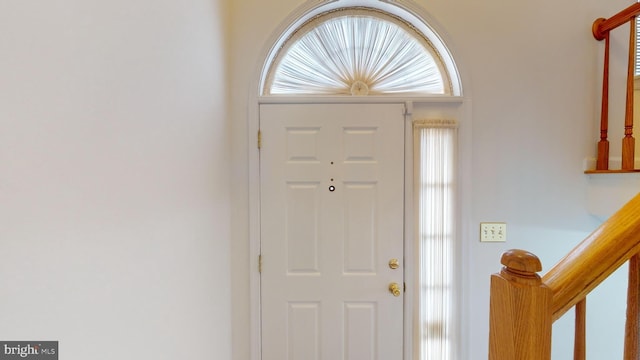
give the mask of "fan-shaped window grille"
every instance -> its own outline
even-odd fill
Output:
[[[451,84],[440,55],[427,39],[411,25],[398,18],[374,9],[359,8],[338,10],[320,15],[306,23],[287,40],[276,56],[268,75],[264,93],[268,95],[374,95],[397,94],[451,94]]]

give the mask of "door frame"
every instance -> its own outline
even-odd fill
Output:
[[[260,291],[260,277],[258,259],[260,252],[260,182],[258,138],[260,105],[274,103],[336,104],[341,103],[404,103],[406,107],[405,122],[405,180],[404,249],[405,255],[404,279],[407,284],[415,284],[416,262],[412,256],[415,252],[416,220],[414,214],[413,132],[414,104],[416,105],[416,116],[441,116],[454,110],[459,121],[458,136],[458,216],[460,221],[457,227],[459,245],[472,234],[477,234],[475,227],[469,226],[471,217],[471,152],[472,148],[471,127],[471,91],[470,82],[465,73],[462,61],[445,29],[421,6],[412,0],[403,0],[367,2],[367,6],[372,6],[404,18],[408,16],[413,19],[412,24],[437,39],[440,51],[449,54],[448,66],[456,91],[452,96],[401,96],[391,95],[365,97],[261,96],[264,77],[273,59],[275,50],[290,33],[316,12],[327,10],[342,2],[334,0],[307,0],[292,11],[268,37],[255,65],[248,93],[246,124],[248,171],[248,192],[249,292],[250,360],[261,360]],[[404,360],[413,360],[414,325],[412,321],[416,296],[409,285],[404,297]],[[455,305],[459,313],[458,322],[455,326],[460,337],[461,359],[468,359],[467,349],[468,338],[459,323],[470,318],[468,299],[462,295],[460,302]],[[460,257],[459,272],[457,276],[457,287],[461,290],[469,288],[467,272],[470,256],[467,246],[458,245],[457,253]],[[343,0],[350,3],[363,4],[362,0]]]
[[[249,112],[248,132],[249,148],[249,216],[250,316],[251,346],[251,360],[261,360],[261,318],[259,256],[261,252],[260,225],[261,216],[260,211],[260,155],[258,145],[258,139],[260,108],[260,104],[358,104],[405,103],[404,127],[404,163],[404,275],[405,283],[410,285],[415,283],[416,265],[414,257],[416,246],[415,242],[416,222],[414,211],[414,180],[413,115],[414,103],[435,107],[458,107],[464,104],[462,97],[398,97],[394,96],[374,97],[279,97],[259,97]],[[414,286],[407,286],[404,298],[404,360],[409,360],[413,358],[414,325],[413,320],[416,294],[412,291]],[[462,310],[464,306],[457,306]]]
[[[250,179],[256,179],[258,189],[250,194],[250,212],[257,210],[256,217],[250,225],[250,251],[251,273],[251,280],[252,330],[252,343],[256,350],[255,357],[252,352],[252,360],[261,360],[261,318],[259,257],[261,252],[260,225],[260,162],[257,135],[259,128],[260,105],[265,104],[360,104],[358,105],[389,103],[394,104],[404,104],[405,108],[404,119],[404,189],[403,243],[404,269],[403,277],[406,284],[411,284],[415,282],[414,260],[415,248],[413,240],[415,235],[413,193],[414,195],[413,182],[413,119],[412,114],[413,102],[400,97],[324,97],[320,98],[316,97],[260,97],[257,107],[257,120],[255,132],[256,136],[255,148],[257,167],[251,166],[249,175]],[[405,359],[409,359],[407,352],[411,353],[413,348],[413,329],[414,299],[415,295],[412,291],[413,286],[406,286],[403,302],[403,352]],[[258,196],[255,205],[253,196]],[[251,164],[255,159],[250,159]]]

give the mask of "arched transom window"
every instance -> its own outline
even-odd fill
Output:
[[[431,41],[412,25],[393,15],[371,8],[343,8],[321,14],[309,20],[294,32],[279,50],[269,69],[263,91],[263,95],[378,95],[401,94],[428,95],[453,95],[452,83],[441,55]]]

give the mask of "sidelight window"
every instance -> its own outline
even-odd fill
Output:
[[[454,304],[455,214],[455,189],[456,149],[457,127],[455,121],[439,120],[414,122],[414,129],[417,158],[416,180],[417,190],[418,237],[419,269],[418,279],[419,289],[418,322],[417,327],[420,344],[417,349],[419,360],[437,359],[442,360],[454,360],[453,332]]]

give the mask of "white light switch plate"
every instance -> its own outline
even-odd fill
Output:
[[[484,222],[480,224],[480,242],[506,242],[506,223],[500,222]]]

